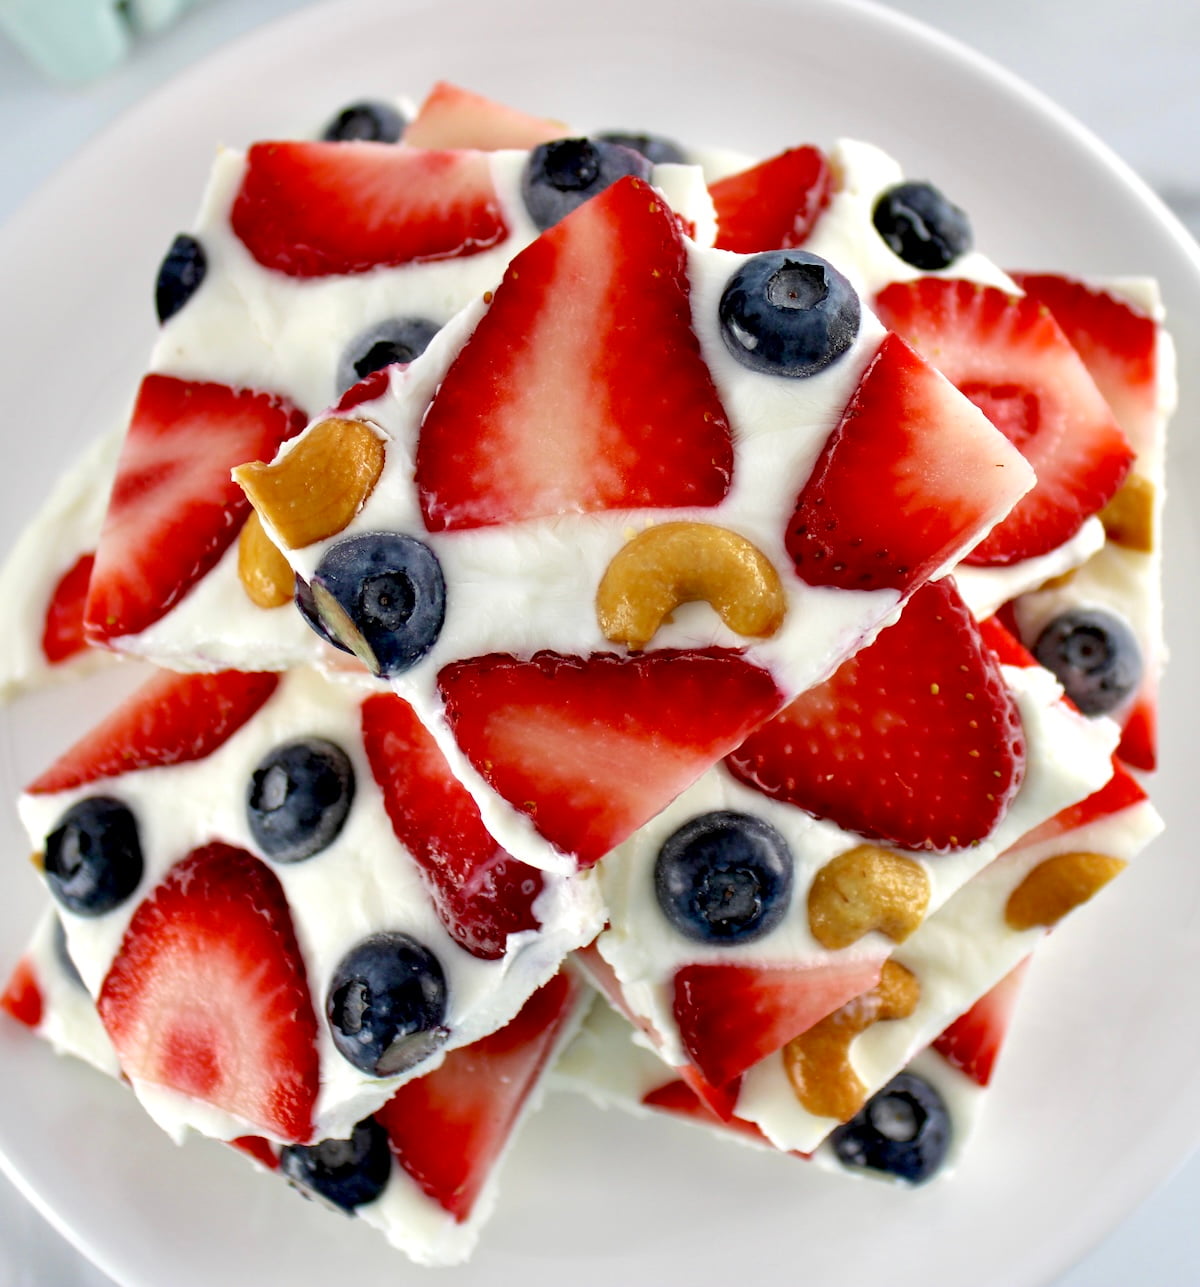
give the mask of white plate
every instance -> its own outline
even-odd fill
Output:
[[[980,245],[1006,266],[1158,276],[1182,354],[1181,427],[1200,414],[1194,359],[1200,348],[1200,260],[1195,247],[1140,183],[1073,122],[996,68],[889,11],[835,3],[690,1],[685,25],[673,0],[610,0],[586,14],[552,0],[362,1],[306,10],[220,53],[136,109],[63,172],[0,233],[0,307],[6,316],[0,375],[5,405],[0,540],[7,545],[64,459],[126,405],[152,334],[151,283],[160,253],[194,208],[215,142],[309,132],[352,96],[402,90],[417,96],[443,76],[534,111],[596,125],[635,126],[761,152],[842,135],[867,136],[897,154],[914,177],[932,177],[972,213]],[[1154,790],[1172,830],[1110,896],[1050,941],[1038,962],[981,1137],[956,1181],[912,1194],[816,1174],[796,1161],[720,1147],[670,1123],[637,1124],[558,1099],[531,1125],[510,1167],[499,1212],[472,1267],[440,1273],[439,1282],[591,1287],[684,1280],[703,1287],[778,1275],[834,1287],[970,1282],[975,1287],[1033,1287],[1059,1274],[1135,1205],[1200,1140],[1200,1100],[1190,1088],[1200,1057],[1200,936],[1189,932],[1200,900],[1200,867],[1191,851],[1199,806],[1187,780],[1185,740],[1200,723],[1191,664],[1198,535],[1186,496],[1200,485],[1195,443],[1181,432],[1173,446],[1168,603],[1177,659],[1165,696],[1164,770]],[[0,1154],[19,1185],[78,1246],[127,1287],[327,1286],[334,1281],[430,1282],[367,1230],[302,1202],[209,1143],[177,1150],[141,1117],[129,1094],[48,1053],[9,1024],[0,1025]],[[73,692],[60,692],[23,704],[5,724],[0,771],[12,790],[82,727],[89,714]],[[0,908],[4,960],[14,958],[40,897],[15,857]],[[2,820],[6,853],[20,855],[24,843],[10,810]]]

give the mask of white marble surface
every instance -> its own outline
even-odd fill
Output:
[[[1200,45],[1200,6],[1175,0],[1005,0],[1004,4],[965,4],[960,0],[898,0],[893,6],[933,25],[986,53],[1059,101],[1130,162],[1200,231],[1200,181],[1195,158],[1200,135],[1200,84],[1195,71]],[[124,109],[228,39],[300,6],[301,0],[209,0],[174,29],[146,45],[121,70],[88,89],[66,91],[44,84],[0,35],[0,223],[47,177]],[[1147,1282],[1159,1287],[1193,1287],[1200,1282],[1200,1242],[1193,1235],[1194,1214],[1200,1207],[1200,1157],[1194,1159],[1054,1287],[1124,1287]],[[0,1287],[103,1287],[109,1280],[85,1263],[0,1177]]]

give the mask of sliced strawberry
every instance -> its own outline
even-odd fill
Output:
[[[645,183],[625,178],[574,211],[514,258],[484,317],[451,367],[424,418],[416,456],[416,476],[426,528],[439,531],[606,509],[716,505],[729,488],[734,460],[729,426],[691,325],[685,246],[672,213]]]
[[[43,655],[50,664],[58,664],[83,651],[87,646],[84,633],[84,612],[95,554],[89,552],[81,555],[60,579],[53,590],[44,622],[41,644]]]
[[[0,998],[0,1007],[15,1019],[31,1029],[36,1029],[41,1025],[44,1009],[44,1001],[32,962],[28,957],[23,957],[18,962]]]
[[[388,388],[390,379],[390,365],[372,372],[345,391],[335,407],[334,411],[347,411],[359,405],[375,401],[384,395]]]
[[[987,837],[1004,815],[1023,778],[1026,746],[1018,709],[1003,680],[998,662],[984,645],[977,625],[949,579],[928,584],[913,595],[898,622],[844,664],[829,680],[805,692],[778,716],[753,733],[725,761],[734,776],[751,787],[867,837],[912,850],[962,849]]]
[[[578,985],[565,973],[558,974],[532,996],[509,1025],[471,1045],[450,1052],[439,1068],[402,1086],[375,1117],[386,1129],[395,1159],[428,1195],[459,1222],[466,1220],[510,1138],[529,1095],[534,1090],[574,1006]]]
[[[33,794],[50,794],[136,770],[203,759],[219,747],[263,706],[278,685],[279,676],[267,673],[252,674],[233,671],[210,674],[178,674],[163,671],[153,676],[102,722],[67,751],[26,789]]]
[[[1014,297],[1001,290],[967,281],[928,277],[887,286],[876,299],[875,308],[884,324],[900,334],[978,405],[1036,469],[1037,485],[969,555],[967,562],[985,565],[1005,565],[1052,551],[1075,535],[1087,517],[1099,511],[1115,494],[1132,464],[1133,451],[1084,365],[1048,310],[1033,297]]]
[[[377,268],[480,254],[503,241],[509,232],[492,180],[488,158],[481,152],[431,151],[372,142],[263,142],[250,147],[241,187],[230,214],[233,230],[260,265],[299,278],[360,273]]]
[[[248,1135],[238,1137],[229,1141],[230,1146],[238,1150],[264,1168],[271,1171],[278,1171],[280,1163],[275,1147],[267,1140],[257,1136]]]
[[[415,858],[438,915],[454,939],[472,955],[496,960],[505,954],[507,936],[540,926],[532,906],[544,887],[543,873],[513,858],[496,843],[484,827],[475,801],[452,773],[439,747],[405,701],[395,695],[379,694],[368,698],[361,711],[364,747],[397,838]]]
[[[949,1062],[981,1086],[989,1084],[995,1062],[1006,1035],[1029,961],[1028,956],[968,1010],[950,1025],[933,1043],[933,1047]]]
[[[435,84],[404,133],[403,142],[408,145],[423,148],[496,150],[503,149],[527,150],[572,133],[562,122],[535,117],[444,81]]]
[[[1041,843],[1085,826],[1103,817],[1107,817],[1144,802],[1148,797],[1143,788],[1115,758],[1112,776],[1104,786],[1082,801],[1067,807],[1023,836],[1010,848],[1009,852]]]
[[[1036,659],[1022,644],[1014,631],[1009,629],[998,616],[992,616],[979,623],[980,635],[986,645],[1000,663],[1018,668],[1027,668],[1039,666]]]
[[[675,1079],[647,1092],[641,1099],[644,1105],[711,1127],[721,1127],[735,1133],[744,1135],[760,1144],[769,1145],[769,1141],[756,1124],[734,1116],[719,1115],[706,1103],[694,1093],[685,1079]]]
[[[591,865],[658,812],[781,705],[781,698],[769,674],[734,653],[714,649],[694,652],[659,651],[635,656],[600,654],[577,658],[542,651],[528,661],[495,654],[452,664],[441,671],[438,681],[449,725],[468,760],[495,791],[529,819],[542,836],[584,866]]]
[[[312,1112],[319,1086],[316,1020],[286,898],[275,874],[251,854],[218,841],[195,850],[174,866],[135,911],[100,993],[96,1006],[126,1075],[153,1085],[167,1087],[231,1113],[262,1132],[288,1142],[306,1142],[312,1134]]]
[[[800,577],[809,584],[847,589],[893,588],[906,593],[938,571],[1007,512],[1034,480],[1023,460],[950,385],[896,336],[886,337],[829,439],[800,495],[785,540]]]
[[[1131,767],[1147,772],[1153,772],[1157,766],[1157,700],[1152,690],[1140,696],[1126,717],[1117,751],[1118,756]]]
[[[122,450],[92,574],[85,615],[85,632],[90,642],[101,643],[141,631],[162,617],[216,564],[235,539],[251,506],[229,471],[247,461],[272,459],[281,443],[304,428],[306,416],[282,400],[266,394],[148,374],[143,380]]]
[[[725,1085],[856,996],[876,985],[883,961],[876,959],[849,959],[813,966],[725,964],[692,964],[677,971],[674,981],[674,1014],[686,1052],[705,1079],[716,1086]]]
[[[816,147],[806,146],[789,150],[762,163],[711,184],[709,188],[716,211],[718,228],[717,247],[746,255],[773,249],[788,249],[802,245],[829,200],[832,185],[829,167],[824,154]]]

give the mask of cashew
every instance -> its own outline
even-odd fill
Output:
[[[747,539],[727,529],[699,522],[671,522],[651,527],[633,538],[614,556],[601,580],[596,597],[597,619],[606,638],[634,649],[643,648],[674,609],[684,602],[707,600],[729,628],[744,636],[767,637],[779,631],[787,607],[779,576],[766,556]]]
[[[878,930],[898,944],[908,937],[923,921],[930,894],[928,876],[920,864],[910,858],[870,844],[860,845],[835,857],[817,873],[808,893],[809,926],[813,935],[822,946],[834,951],[849,946],[871,930]]]
[[[246,594],[255,605],[265,609],[281,606],[292,601],[294,590],[294,575],[286,559],[266,535],[256,510],[251,512],[239,535],[237,564],[239,579]]]
[[[1151,552],[1154,547],[1154,485],[1141,475],[1131,474],[1099,515],[1107,536],[1114,544],[1139,552]]]
[[[1005,910],[1005,921],[1009,928],[1020,931],[1037,927],[1052,927],[1066,914],[1085,902],[1128,865],[1124,860],[1104,855],[1086,852],[1074,852],[1054,856],[1044,861],[1030,871],[1009,897]]]

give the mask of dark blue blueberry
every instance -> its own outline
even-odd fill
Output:
[[[406,120],[393,104],[378,100],[364,100],[348,105],[330,121],[323,132],[322,137],[325,141],[372,141],[386,143],[395,143],[399,141],[406,127]]]
[[[118,906],[132,894],[141,880],[144,866],[136,820],[126,804],[108,797],[89,797],[70,807],[45,840],[44,873],[52,893],[63,906],[81,916],[99,916]]]
[[[871,1098],[855,1117],[830,1133],[831,1144],[839,1160],[848,1167],[869,1169],[888,1174],[915,1185],[930,1179],[943,1164],[950,1144],[952,1130],[948,1111],[940,1094],[930,1083],[911,1073],[905,1072],[898,1075]]]
[[[891,250],[904,261],[924,271],[936,271],[947,267],[973,247],[973,235],[969,220],[962,210],[948,201],[936,187],[926,182],[905,182],[888,189],[878,198],[873,213],[874,226]]]
[[[340,393],[372,373],[394,363],[408,363],[421,355],[441,327],[424,318],[401,317],[386,319],[357,336],[347,347],[340,358],[336,377]]]
[[[164,323],[183,308],[203,283],[207,270],[207,258],[202,244],[190,234],[178,234],[159,268],[155,290],[156,311],[160,323]]]
[[[324,640],[332,646],[346,653],[353,651],[330,634],[321,621],[310,586],[297,574],[295,578],[294,602],[301,616],[309,627]]]
[[[795,378],[813,376],[840,358],[853,345],[860,326],[860,299],[845,277],[823,259],[802,250],[765,252],[746,261],[731,278],[720,300],[719,313],[725,346],[742,365],[762,373]]]
[[[1051,621],[1038,636],[1033,651],[1038,661],[1057,676],[1068,695],[1085,715],[1101,715],[1116,709],[1138,689],[1142,677],[1143,665],[1137,640],[1125,620],[1108,611],[1094,608],[1078,608],[1063,613]]]
[[[321,560],[310,586],[315,606],[325,629],[357,656],[375,675],[386,676],[402,673],[416,664],[436,642],[445,617],[445,584],[438,558],[426,544],[400,533],[372,532],[349,538],[331,547]]]
[[[679,144],[665,137],[648,133],[605,132],[596,136],[601,141],[615,144],[637,152],[652,164],[678,163],[683,164],[688,162],[687,154]]]
[[[776,829],[757,816],[731,811],[716,811],[697,816],[678,828],[663,844],[656,861],[654,876],[657,900],[668,921],[686,937],[704,942],[745,943],[768,934],[785,915],[792,891],[793,863],[790,847]]]
[[[385,1129],[373,1118],[367,1118],[356,1125],[349,1140],[327,1139],[313,1145],[288,1145],[280,1153],[280,1169],[285,1178],[307,1195],[313,1195],[348,1213],[377,1199],[386,1187],[391,1171],[391,1154]]]
[[[447,1002],[447,985],[439,960],[419,942],[400,932],[373,934],[353,948],[336,969],[325,1006],[335,1047],[352,1065],[373,1076],[390,1076],[406,1071],[428,1058],[450,1035],[444,1025]]]
[[[570,138],[542,144],[531,152],[522,180],[523,199],[531,219],[542,230],[549,228],[586,201],[623,177],[631,175],[644,179],[650,176],[650,163],[637,152],[613,143],[583,138]]]
[[[322,739],[308,738],[277,746],[259,763],[252,775],[247,798],[247,819],[252,836],[263,853],[273,861],[288,863],[307,859],[330,845],[343,827],[355,795],[355,775],[349,758],[338,745]]]
[[[65,931],[61,918],[54,916],[53,945],[56,958],[66,978],[80,989],[86,988],[68,948]]]

